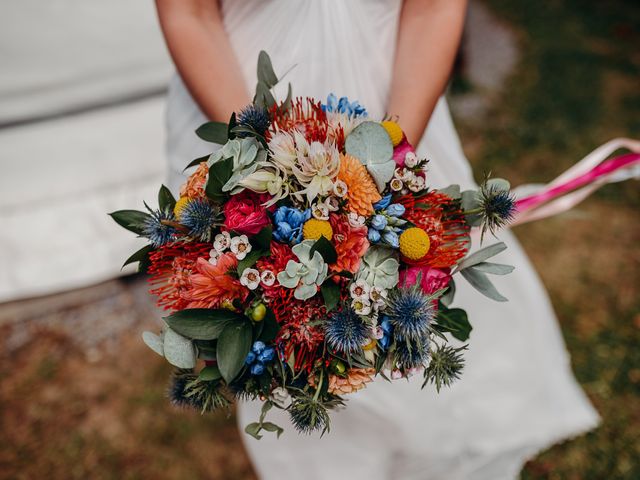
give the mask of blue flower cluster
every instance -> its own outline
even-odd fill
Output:
[[[322,105],[322,111],[340,113],[345,114],[353,118],[361,116],[364,117],[368,116],[366,109],[357,101],[349,102],[348,97],[342,97],[338,100],[336,94],[330,93],[327,98],[327,103]]]
[[[378,344],[381,348],[384,351],[388,350],[392,341],[393,337],[393,326],[391,322],[387,316],[383,316],[382,321],[379,326],[383,333],[383,337],[378,340]]]
[[[302,228],[305,222],[311,218],[311,213],[310,209],[303,211],[292,207],[282,206],[275,211],[274,220],[275,228],[273,232],[273,236],[278,242],[297,244],[302,240]]]
[[[374,244],[384,243],[394,248],[399,248],[399,235],[402,231],[406,222],[399,218],[405,213],[405,206],[395,203],[391,205],[391,194],[389,194],[373,205],[376,213],[371,219],[369,224],[368,237],[369,241]]]
[[[251,375],[260,376],[264,371],[267,364],[271,363],[275,358],[276,351],[274,347],[268,347],[261,341],[255,341],[245,360],[245,365],[249,366]]]

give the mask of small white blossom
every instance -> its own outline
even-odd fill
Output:
[[[368,302],[371,288],[364,280],[360,279],[352,283],[349,288],[350,292],[352,298],[365,298]]]
[[[407,168],[401,168],[399,167],[395,169],[394,173],[394,177],[404,182],[409,182],[415,176],[413,172]]]
[[[385,305],[386,301],[388,295],[387,290],[379,287],[373,286],[370,290],[369,295],[372,302],[375,307],[381,307]]]
[[[240,260],[244,259],[249,252],[251,251],[252,247],[246,235],[241,235],[231,239],[230,245],[230,249],[239,261]]]
[[[259,286],[261,278],[260,274],[257,269],[249,268],[245,268],[240,278],[240,283],[245,286],[251,290],[255,290]]]
[[[375,326],[374,337],[377,340],[384,338],[384,331],[380,326],[377,326],[376,328]]]
[[[323,203],[319,202],[314,205],[311,207],[313,217],[319,220],[328,220],[329,218],[329,210],[327,206]]]
[[[416,367],[414,367],[407,370],[406,374],[407,378],[417,374],[423,373],[424,367],[420,366]]]
[[[273,389],[270,396],[270,400],[276,405],[281,408],[285,409],[289,407],[292,403],[292,398],[287,389],[282,387],[278,387]]]
[[[409,168],[413,168],[417,166],[418,162],[418,159],[415,153],[411,152],[409,152],[405,155],[405,158],[404,162],[405,166]]]
[[[348,188],[345,182],[341,180],[335,180],[333,188],[333,192],[337,197],[342,198],[347,194]]]
[[[367,315],[371,313],[371,304],[368,298],[362,297],[353,299],[351,305],[357,315]]]
[[[218,250],[214,249],[211,249],[209,253],[209,263],[214,266],[217,265],[218,259],[220,258],[221,254]]]
[[[426,183],[424,177],[420,176],[415,176],[409,183],[408,188],[413,192],[419,192],[425,189],[426,185]]]
[[[262,282],[265,286],[270,286],[274,285],[276,278],[275,274],[270,270],[265,270],[261,273],[260,277]]]
[[[395,192],[402,190],[403,186],[404,186],[403,182],[399,179],[397,178],[393,178],[390,183],[390,187],[392,191],[397,191]]]
[[[229,232],[224,231],[216,235],[214,239],[213,245],[215,250],[222,252],[227,249],[230,245],[231,239]]]
[[[354,212],[350,212],[348,215],[348,219],[350,226],[354,227],[355,228],[360,227],[364,225],[366,221],[365,217]]]
[[[328,211],[334,212],[339,210],[339,203],[337,198],[333,196],[330,196],[325,199],[324,204],[330,210]]]

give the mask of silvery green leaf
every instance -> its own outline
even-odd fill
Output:
[[[178,368],[190,369],[195,367],[196,355],[195,348],[191,340],[187,339],[168,327],[164,332],[163,343],[164,355],[168,362]]]
[[[500,178],[490,178],[485,182],[486,186],[492,189],[499,191],[510,191],[511,186],[507,180]]]
[[[146,331],[142,333],[142,337],[145,344],[152,350],[160,356],[164,356],[163,341],[162,337],[151,332]]]
[[[503,251],[508,247],[502,242],[498,242],[500,243],[493,244],[475,252],[464,259],[458,264],[457,270],[460,271],[478,264],[494,256]]]
[[[502,296],[497,290],[493,284],[485,274],[477,270],[472,266],[461,271],[462,276],[478,291],[490,299],[500,302],[508,301],[506,297]]]
[[[481,206],[481,202],[479,192],[474,190],[468,190],[462,192],[460,197],[461,201],[461,206],[463,211],[472,211],[477,209]],[[471,226],[479,226],[482,222],[482,216],[479,214],[471,214],[469,215],[465,215],[465,219],[467,223]]]
[[[393,146],[388,134],[382,125],[376,122],[369,121],[365,121],[352,130],[352,131],[347,137],[345,143],[345,149],[346,153],[359,159],[362,164],[366,166],[369,173],[374,180],[379,191],[382,192],[392,177],[396,166],[393,158]]]
[[[457,199],[461,198],[461,193],[460,186],[456,184],[453,184],[443,189],[439,189],[438,192],[442,193],[448,196],[453,199]]]
[[[510,273],[516,268],[510,265],[500,264],[488,262],[482,262],[474,266],[474,269],[486,273],[498,275],[505,275]]]
[[[440,299],[441,302],[447,307],[449,307],[452,303],[454,299],[456,290],[455,283],[455,282],[452,278],[448,285],[448,288],[445,293]]]

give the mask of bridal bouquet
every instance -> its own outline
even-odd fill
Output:
[[[267,54],[261,53],[258,68],[258,84],[255,102],[231,118],[229,124],[209,122],[196,131],[202,139],[222,145],[213,153],[188,165],[196,168],[181,189],[177,200],[165,186],[160,187],[157,208],[146,207],[148,211],[123,210],[110,214],[121,226],[147,239],[149,244],[131,256],[124,265],[135,262],[150,275],[151,291],[168,314],[161,334],[143,333],[146,344],[176,368],[169,394],[174,403],[209,411],[229,405],[234,397],[263,400],[261,419],[247,426],[246,432],[258,438],[263,430],[280,433],[282,428],[264,419],[270,407],[286,409],[295,428],[302,433],[329,429],[329,411],[379,375],[389,380],[419,375],[438,390],[458,378],[464,365],[462,343],[468,339],[471,328],[464,310],[451,307],[458,273],[485,296],[504,302],[487,275],[510,273],[512,267],[487,261],[507,247],[500,242],[469,255],[471,227],[492,233],[514,216],[515,201],[505,180],[487,179],[478,190],[462,191],[456,185],[438,191],[428,187],[428,160],[418,157],[395,120],[371,120],[362,105],[330,94],[325,104],[312,98],[292,100],[290,87],[286,101],[277,103],[270,91],[277,81]]]

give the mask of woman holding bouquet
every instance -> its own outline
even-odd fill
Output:
[[[179,175],[187,161],[209,153],[210,146],[200,141],[192,132],[208,119],[223,121],[250,102],[255,79],[255,66],[260,49],[269,52],[277,72],[288,71],[285,84],[276,86],[277,98],[286,97],[286,80],[295,85],[297,95],[324,98],[330,91],[361,102],[373,118],[382,118],[385,113],[398,116],[411,143],[417,146],[418,156],[435,159],[428,173],[428,182],[435,187],[458,183],[465,189],[475,184],[443,97],[460,38],[466,9],[465,0],[222,0],[157,0],[160,21],[179,74],[171,84],[168,107],[168,150],[174,190],[185,179]],[[461,282],[455,300],[468,306],[469,315],[475,319],[464,375],[455,385],[438,393],[420,390],[419,381],[375,382],[349,399],[351,408],[334,413],[331,433],[323,438],[299,435],[289,428],[280,439],[266,435],[260,442],[242,435],[257,472],[262,478],[441,479],[515,479],[527,459],[543,448],[595,426],[599,418],[574,379],[557,322],[543,286],[515,238],[507,231],[500,235],[510,248],[499,260],[517,267],[507,280],[495,284],[511,302],[496,305]],[[259,416],[259,404],[245,403],[238,406],[241,425]],[[270,412],[275,423],[288,423],[285,413]]]

